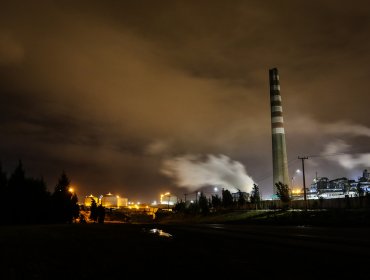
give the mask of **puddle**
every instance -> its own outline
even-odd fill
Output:
[[[174,237],[170,234],[166,232],[165,232],[162,230],[154,228],[155,229],[145,230],[145,229],[143,230],[151,234],[154,234],[161,237],[171,238]]]

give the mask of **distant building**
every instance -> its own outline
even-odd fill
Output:
[[[128,199],[126,198],[121,197],[118,195],[114,195],[110,193],[103,195],[100,198],[100,204],[105,207],[108,208],[114,208],[127,207],[128,205]]]
[[[249,201],[250,194],[246,192],[237,192],[235,193],[231,193],[232,196],[234,201],[236,202],[238,201],[240,196],[243,196],[245,200],[245,201]]]
[[[345,177],[330,180],[326,177],[315,178],[313,182],[309,188],[307,195],[308,199],[312,199],[325,198],[323,199],[337,198],[352,197],[359,196],[361,192],[363,194],[370,193],[370,177],[369,173],[366,168],[363,172],[363,176],[358,178],[358,180],[350,180]]]
[[[102,204],[104,207],[109,208],[116,208],[127,207],[128,205],[128,199],[126,198],[121,197],[117,195],[114,195],[110,193],[107,194],[103,195],[102,194],[99,198],[95,196],[91,195],[85,197],[84,202],[84,206],[90,207],[93,199],[97,204]]]

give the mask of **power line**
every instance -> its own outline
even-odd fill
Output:
[[[359,154],[370,153],[370,152],[359,152],[347,153],[341,152],[343,153],[326,154],[316,155],[309,155],[310,158],[315,157],[328,157],[332,156],[347,155],[354,155]]]
[[[271,169],[268,174],[270,174],[263,177],[261,179],[257,179],[253,180],[256,182],[260,182],[259,183],[272,177],[273,175],[273,173]],[[297,161],[299,160],[296,158],[294,159],[292,159],[288,161],[288,166]]]

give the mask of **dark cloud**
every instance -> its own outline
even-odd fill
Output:
[[[370,101],[367,84],[370,62],[368,29],[370,25],[367,1],[357,1],[340,5],[335,1],[278,1],[114,1],[10,1],[3,4],[0,13],[0,100],[1,160],[9,172],[21,157],[33,176],[44,175],[52,189],[61,170],[65,169],[77,186],[80,195],[112,191],[136,200],[154,200],[163,191],[178,192],[172,181],[160,172],[163,162],[192,155],[222,155],[244,164],[249,174],[261,187],[264,194],[271,193],[272,170],[269,107],[268,68],[278,67],[280,72],[290,166],[292,171],[299,167],[298,155],[319,155],[339,139],[351,147],[347,152],[360,152],[366,154],[354,165],[344,165],[340,162],[317,157],[308,161],[307,182],[311,180],[317,171],[328,176],[352,176],[370,165],[367,161],[370,120],[367,116]]]

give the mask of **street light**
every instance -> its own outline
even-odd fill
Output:
[[[198,195],[200,195],[202,193],[198,191],[196,193],[196,203],[198,203]]]
[[[300,174],[301,172],[300,168],[299,170],[298,168],[293,175],[291,179],[292,183],[292,189],[294,186],[294,182],[295,176],[296,174]]]

